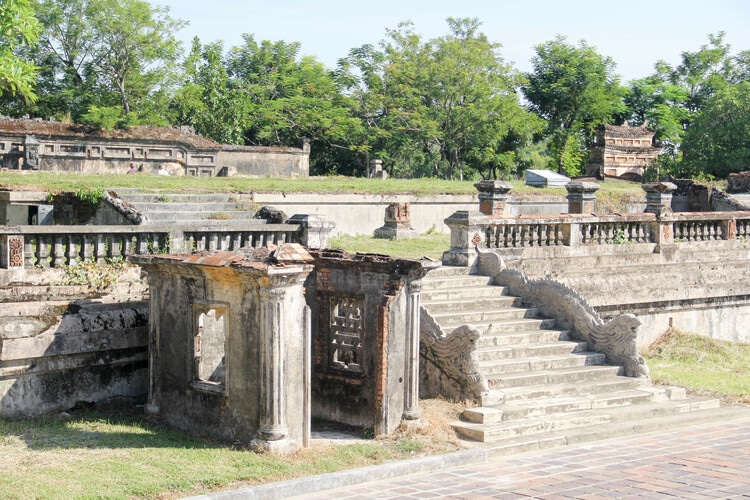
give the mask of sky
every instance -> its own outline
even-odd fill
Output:
[[[301,42],[301,55],[312,55],[333,70],[338,59],[347,55],[350,49],[367,44],[377,45],[385,36],[386,28],[396,28],[401,21],[413,21],[415,29],[425,40],[448,34],[447,17],[477,17],[482,23],[482,29],[490,41],[502,43],[501,56],[521,71],[530,71],[535,45],[554,39],[558,33],[574,44],[583,39],[601,54],[613,58],[623,82],[652,75],[654,64],[663,59],[673,66],[679,64],[681,52],[695,51],[708,42],[707,34],[724,31],[733,54],[750,49],[750,0],[625,0],[618,2],[605,0],[367,0],[150,0],[153,5],[169,6],[171,17],[188,21],[189,25],[177,34],[187,52],[193,37],[198,36],[203,43],[223,40],[225,48],[242,45],[242,33],[254,34],[256,40]]]

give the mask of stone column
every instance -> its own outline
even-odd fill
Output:
[[[591,182],[571,182],[565,185],[568,195],[568,213],[573,214],[589,214],[594,213],[596,200],[595,192],[601,188],[598,184]]]
[[[422,286],[421,277],[408,282],[407,287],[407,302],[406,355],[406,362],[404,396],[404,408],[403,419],[408,420],[416,420],[422,415],[419,406],[419,357],[421,298],[420,293]]]
[[[645,209],[645,213],[654,213],[658,218],[672,215],[671,203],[672,199],[672,192],[678,188],[675,184],[668,182],[658,182],[654,183],[647,183],[642,185],[642,189],[646,192],[646,199],[647,205]]]
[[[272,279],[271,286],[261,288],[259,292],[261,305],[260,309],[261,339],[259,343],[261,368],[260,393],[260,425],[256,437],[251,444],[253,449],[257,451],[288,452],[295,450],[296,446],[288,437],[286,414],[285,359],[284,333],[283,328],[285,289],[282,283]]]
[[[508,192],[512,189],[512,185],[506,182],[494,180],[484,180],[474,185],[479,192],[478,196],[479,200],[479,210],[482,214],[489,215],[503,215],[505,212],[505,208],[508,198]]]

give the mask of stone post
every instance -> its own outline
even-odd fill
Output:
[[[479,211],[485,215],[503,215],[505,212],[505,208],[508,198],[508,192],[512,189],[512,185],[506,182],[494,180],[483,180],[474,185],[479,192],[478,196],[479,200]]]
[[[335,227],[335,222],[328,220],[323,216],[315,215],[295,214],[285,222],[288,224],[297,224],[301,225],[301,233],[299,237],[299,243],[306,248],[317,249],[323,249],[328,247],[328,242],[330,234]]]
[[[668,182],[658,182],[654,183],[647,183],[642,185],[642,189],[646,192],[646,199],[647,205],[645,209],[645,213],[654,213],[659,218],[672,215],[671,203],[672,199],[672,192],[678,188],[675,184]]]
[[[389,204],[385,211],[384,226],[375,230],[374,237],[377,238],[397,240],[417,237],[418,233],[411,227],[410,218],[410,203],[406,202],[395,202]]]
[[[601,188],[598,184],[591,182],[570,182],[565,186],[568,193],[567,197],[568,201],[568,213],[573,214],[591,214],[595,212],[596,197],[595,192]]]
[[[270,286],[260,288],[259,294],[261,303],[260,307],[261,339],[259,343],[261,369],[260,392],[260,426],[257,432],[257,437],[251,443],[253,449],[257,451],[288,452],[295,450],[297,446],[288,437],[286,410],[287,403],[285,381],[285,336],[288,332],[283,331],[285,288],[278,278],[271,278]]]
[[[24,236],[2,235],[0,241],[0,248],[2,252],[0,256],[0,268],[9,269],[13,269],[24,268],[25,260],[25,251]]]
[[[445,224],[450,228],[451,236],[451,249],[443,253],[442,259],[443,265],[460,266],[476,266],[477,254],[474,247],[484,241],[484,227],[486,227],[487,219],[485,215],[475,211],[457,211],[448,218],[444,219]]]
[[[372,159],[369,161],[368,172],[368,178],[386,179],[388,175],[386,171],[383,170],[382,163],[382,159]]]

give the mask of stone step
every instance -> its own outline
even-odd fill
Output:
[[[504,307],[506,308],[462,310],[460,311],[438,312],[428,308],[432,317],[440,324],[465,324],[488,323],[495,323],[526,318],[537,318],[538,312],[537,308]]]
[[[120,199],[132,204],[143,203],[168,203],[172,202],[181,203],[226,203],[230,202],[229,195],[220,193],[208,194],[184,193],[135,193],[120,189],[114,189]]]
[[[465,288],[477,286],[486,286],[492,284],[492,278],[477,275],[455,276],[445,276],[429,277],[429,273],[423,280],[423,286],[426,290],[433,291],[440,289],[444,289]]]
[[[734,418],[746,418],[749,410],[745,408],[716,408],[698,409],[698,404],[695,409],[684,411],[671,411],[662,405],[654,405],[653,412],[645,411],[640,418],[628,419],[599,425],[506,439],[489,444],[482,445],[489,457],[496,457],[519,453],[530,452],[609,439],[698,424],[707,422],[728,421]],[[646,408],[636,408],[642,410]]]
[[[515,330],[503,332],[491,331],[483,335],[478,339],[477,344],[479,348],[488,348],[498,346],[506,346],[541,342],[541,343],[570,340],[570,333],[568,330],[546,329],[537,329],[535,330]]]
[[[230,220],[235,219],[250,220],[254,220],[258,223],[265,223],[265,220],[254,219],[254,212],[242,211],[233,210],[233,211],[222,210],[216,211],[207,211],[197,206],[195,210],[187,211],[146,211],[147,216],[156,224],[166,221],[203,220]]]
[[[528,400],[548,398],[576,396],[587,394],[599,394],[632,390],[648,388],[648,392],[653,392],[647,382],[641,379],[623,376],[618,376],[613,372],[612,377],[587,379],[583,381],[574,381],[566,383],[528,385],[495,389],[496,394],[494,398],[502,402],[498,404],[522,400]]]
[[[536,329],[553,329],[555,326],[555,319],[525,318],[521,318],[499,322],[481,321],[474,321],[468,322],[485,336],[499,335],[507,333],[511,333]],[[444,331],[448,332],[466,323],[456,322],[446,322],[439,322]]]
[[[485,443],[496,442],[499,448],[510,440],[533,436],[537,436],[535,441],[539,441],[539,436],[544,434],[544,439],[551,439],[553,433],[564,431],[570,434],[571,430],[585,428],[594,433],[604,425],[616,422],[641,422],[655,416],[668,415],[714,408],[718,408],[718,400],[710,398],[691,398],[684,400],[653,403],[630,404],[624,407],[607,405],[615,402],[617,398],[599,399],[598,405],[604,405],[599,409],[544,414],[540,416],[530,417],[515,421],[503,421],[486,424],[481,424],[470,422],[455,422],[451,425],[457,433],[464,438]]]
[[[140,202],[131,204],[139,211],[146,211],[150,213],[169,212],[173,211],[178,212],[188,212],[198,210],[202,212],[237,211],[242,211],[255,213],[255,210],[244,207],[240,204],[232,202],[212,202],[200,203],[190,202],[186,203],[178,202]]]
[[[434,289],[423,288],[421,295],[422,304],[429,304],[435,302],[454,301],[462,299],[470,300],[473,298],[507,297],[507,287],[495,286],[470,286],[466,287],[461,287],[438,289]],[[513,297],[514,301],[517,298]]]
[[[529,344],[517,344],[506,346],[501,346],[481,347],[477,349],[476,354],[480,362],[507,359],[517,359],[532,356],[540,356],[561,355],[573,353],[580,353],[586,351],[588,347],[587,342],[581,341],[557,341],[546,343],[541,342]]]
[[[426,280],[436,277],[455,276],[463,276],[478,275],[478,269],[471,267],[442,265],[440,267],[430,270],[425,277]]]
[[[650,392],[634,390],[626,390],[624,391],[608,392],[571,396],[556,396],[549,398],[541,398],[526,400],[517,400],[494,407],[503,411],[503,421],[511,421],[555,414],[601,409],[649,403],[653,401],[653,394]]]
[[[558,384],[608,379],[619,374],[623,368],[618,366],[604,365],[586,365],[573,367],[564,367],[541,370],[534,372],[520,372],[491,375],[486,377],[490,389],[504,389],[518,387],[526,387],[535,385]],[[487,404],[493,404],[497,402],[487,401]]]
[[[546,370],[604,364],[606,360],[606,356],[601,353],[586,352],[563,355],[536,356],[518,359],[511,359],[487,361],[479,362],[479,371],[488,379],[495,375],[542,370]]]
[[[499,309],[520,308],[521,304],[521,299],[517,297],[507,296],[496,296],[494,297],[482,297],[466,298],[450,300],[436,300],[422,301],[422,304],[429,309],[432,315],[451,312],[476,311]]]

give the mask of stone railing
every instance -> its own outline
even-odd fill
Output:
[[[750,237],[750,212],[675,213],[661,216],[651,213],[612,215],[566,214],[555,216],[528,216],[512,217],[485,215],[479,212],[459,211],[444,221],[451,229],[451,249],[443,254],[443,263],[449,265],[476,265],[476,247],[501,253],[518,251],[532,247],[586,247],[604,245],[643,243],[656,244],[660,246],[675,245]]]
[[[12,226],[0,228],[0,268],[58,267],[88,260],[94,260],[100,263],[108,259],[125,258],[132,255],[171,253],[230,251],[245,247],[259,247],[268,244],[278,245],[289,242],[299,243],[309,248],[325,248],[334,223],[316,216],[296,215],[283,224],[253,224],[243,228],[227,228],[203,226],[184,227],[150,226]]]

